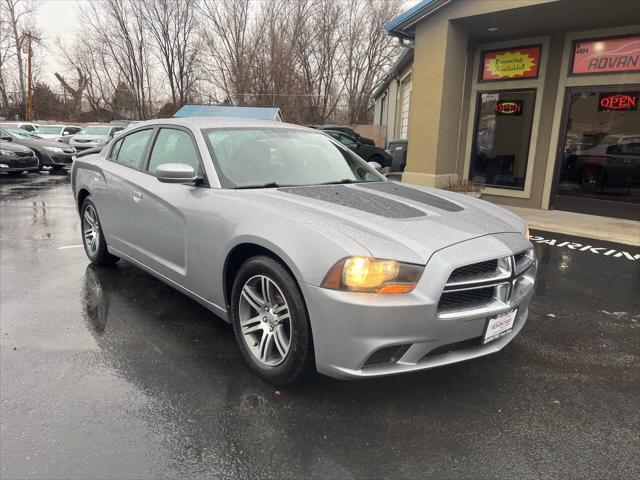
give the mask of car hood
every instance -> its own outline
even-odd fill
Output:
[[[109,136],[107,135],[75,135],[72,140],[77,141],[91,142],[95,142],[102,141],[109,138]]]
[[[433,253],[450,245],[486,235],[510,232],[524,233],[527,224],[514,214],[493,204],[464,195],[425,187],[411,186],[394,182],[381,182],[374,184],[316,186],[255,190],[235,190],[243,197],[260,208],[269,208],[293,221],[308,223],[315,229],[340,232],[360,244],[374,257],[391,259],[420,264],[426,263]]]
[[[0,149],[6,150],[18,153],[26,153],[31,152],[31,149],[21,145],[14,143],[15,142],[0,141]]]
[[[42,147],[46,147],[65,148],[63,149],[72,148],[67,145],[60,142],[43,139],[19,139],[14,142],[33,148]]]
[[[62,137],[62,135],[60,134],[51,134],[41,133],[37,133],[35,134],[44,139],[56,139]]]

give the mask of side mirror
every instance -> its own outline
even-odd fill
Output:
[[[382,170],[382,165],[377,162],[373,161],[367,162],[369,166],[370,166],[379,172]]]
[[[158,180],[163,183],[174,183],[183,184],[195,182],[200,179],[192,167],[185,164],[169,163],[160,165],[155,169],[155,173]]]
[[[13,141],[13,138],[9,136],[2,136],[1,138],[0,136],[0,140],[1,140],[9,142]]]

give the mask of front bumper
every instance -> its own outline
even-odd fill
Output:
[[[416,289],[408,295],[378,295],[330,290],[302,283],[313,334],[317,368],[319,372],[337,378],[348,379],[388,375],[426,369],[471,359],[499,351],[517,335],[525,323],[533,290],[537,265],[533,264],[528,270],[514,279],[510,299],[489,311],[468,312],[458,316],[439,316],[437,310],[439,299],[449,276],[456,267],[492,258],[515,254],[532,246],[521,234],[500,234],[482,237],[452,246],[435,253],[429,261]],[[499,339],[482,345],[482,338],[489,318],[517,308],[518,312],[511,332]],[[396,351],[387,361],[371,361],[378,353]],[[478,252],[483,252],[480,259]]]
[[[71,153],[56,153],[47,151],[43,151],[43,166],[68,166],[72,164],[76,154],[75,152]]]
[[[4,157],[0,157],[0,172],[9,172],[32,171],[37,171],[39,166],[38,158],[34,156],[28,157],[6,157],[2,156]]]

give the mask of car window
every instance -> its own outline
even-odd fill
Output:
[[[351,148],[357,146],[357,143],[350,137],[348,135],[340,134],[338,140],[344,145]]]
[[[108,135],[109,133],[109,127],[101,126],[89,126],[84,128],[81,132],[81,134],[88,135]]]
[[[36,130],[32,125],[28,124],[23,124],[25,125],[21,125],[20,129],[21,128],[29,132],[32,132]]]
[[[59,135],[62,127],[56,126],[39,126],[35,131],[36,135],[37,133],[48,134],[52,134]]]
[[[191,166],[196,173],[200,173],[200,164],[197,150],[189,134],[182,130],[166,128],[161,128],[154,144],[147,171],[154,173],[156,168],[160,165],[168,163],[176,163],[185,164]]]
[[[140,166],[145,149],[153,130],[151,129],[147,129],[141,131],[135,132],[124,137],[116,143],[111,153],[111,158],[119,163],[135,168],[139,168]]]
[[[63,135],[71,135],[76,133],[80,130],[76,127],[65,127],[63,131]]]
[[[278,185],[313,185],[330,183],[375,182],[384,181],[384,178],[351,151],[339,145],[323,133],[281,128],[259,128],[213,129],[202,130],[220,174],[221,183],[227,188],[248,187],[274,183]]]

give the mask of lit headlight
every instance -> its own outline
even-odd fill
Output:
[[[8,150],[0,149],[0,155],[5,156],[12,157],[17,156],[15,152]]]
[[[524,234],[526,240],[529,240],[530,238],[530,234],[528,226],[527,226],[525,231]]]
[[[47,147],[43,147],[48,151],[56,153],[64,153],[64,149],[60,147],[55,147],[45,146]]]
[[[336,263],[327,274],[321,287],[339,290],[387,294],[410,293],[415,287],[423,271],[423,266],[398,262],[393,260],[388,260],[365,257],[354,257],[345,258]]]

